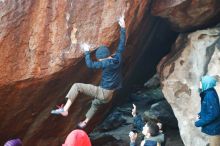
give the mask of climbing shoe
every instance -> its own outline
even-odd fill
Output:
[[[86,126],[87,124],[84,120],[83,122],[79,122],[77,126],[79,129],[84,129]]]
[[[58,109],[54,110],[51,111],[51,114],[60,115],[64,116],[68,116],[68,111],[64,111],[63,106],[63,105],[59,106],[58,105]]]

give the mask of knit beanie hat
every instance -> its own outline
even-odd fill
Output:
[[[64,144],[61,146],[91,146],[91,143],[89,138],[87,134],[82,130],[80,130],[76,129],[78,130],[73,130],[67,137]]]
[[[109,49],[105,46],[100,46],[96,51],[96,58],[98,59],[102,59],[107,57],[110,56],[110,53]]]
[[[3,145],[6,146],[22,146],[22,143],[20,139],[13,139],[8,141]]]

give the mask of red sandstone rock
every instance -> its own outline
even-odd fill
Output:
[[[166,19],[172,24],[173,28],[179,31],[185,31],[204,26],[213,22],[219,22],[220,20],[220,1],[218,0],[154,0],[152,8],[152,14],[156,16],[159,16]]]
[[[37,145],[42,146],[55,145],[61,145],[68,132],[75,128],[78,121],[83,118],[83,115],[87,110],[90,104],[89,99],[82,96],[73,104],[70,110],[70,114],[67,118],[51,116],[50,111],[57,104],[63,102],[63,98],[71,86],[73,82],[80,82],[98,84],[100,79],[99,72],[93,72],[87,69],[84,63],[84,57],[83,53],[79,48],[80,43],[85,42],[92,44],[94,48],[102,44],[110,46],[113,53],[119,37],[119,29],[117,20],[125,9],[127,36],[134,32],[142,19],[143,15],[147,8],[148,4],[147,0],[142,1],[136,0],[119,1],[111,0],[106,1],[100,0],[54,0],[50,1],[46,0],[20,0],[16,1],[8,0],[1,0],[0,3],[0,53],[0,116],[1,120],[0,129],[0,145],[9,138],[19,137],[23,139],[24,145],[31,146]],[[135,50],[130,50],[128,46],[126,53],[132,54]]]

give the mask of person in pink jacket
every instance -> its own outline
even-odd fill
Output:
[[[67,137],[64,144],[61,146],[92,146],[89,138],[87,134],[87,133],[82,130],[76,129],[78,130],[73,130]]]

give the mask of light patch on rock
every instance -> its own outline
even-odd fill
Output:
[[[29,48],[31,51],[36,49],[37,47],[34,36],[31,35],[29,41]]]
[[[56,42],[58,27],[56,21],[52,23],[51,23],[49,27],[50,27],[50,42],[53,44],[57,43]]]
[[[76,44],[77,42],[76,34],[77,32],[77,27],[76,29],[75,24],[73,24],[73,28],[71,32],[71,42],[72,44]]]
[[[66,13],[66,19],[68,22],[70,18],[70,14],[68,13]]]

